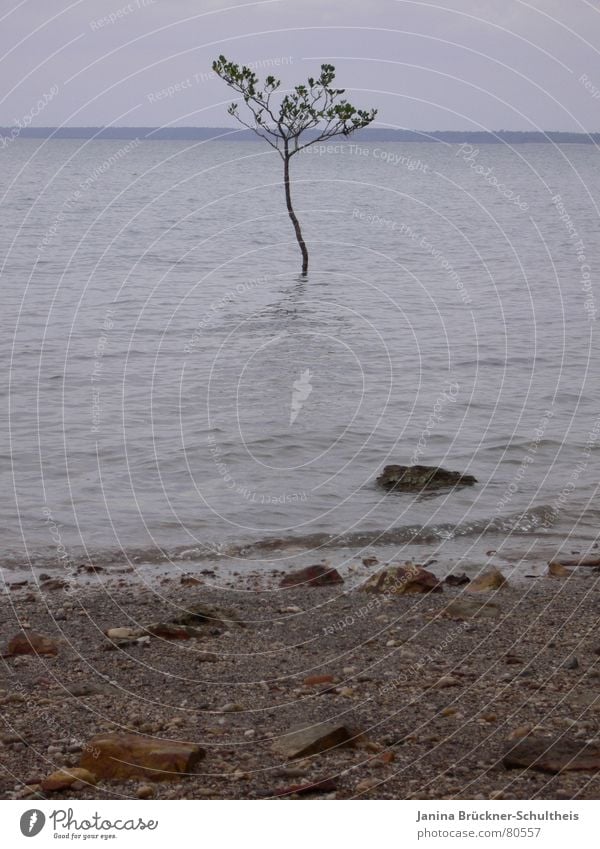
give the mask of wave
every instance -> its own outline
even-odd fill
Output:
[[[362,549],[380,546],[395,546],[409,544],[433,544],[458,538],[487,536],[500,534],[527,535],[546,533],[552,529],[557,513],[548,505],[541,505],[524,512],[501,517],[484,518],[458,524],[442,523],[435,525],[404,525],[388,529],[356,531],[338,534],[319,532],[303,535],[265,538],[240,542],[218,542],[210,541],[192,546],[139,548],[128,546],[123,550],[98,551],[71,555],[72,562],[91,563],[105,567],[123,566],[127,561],[131,564],[148,564],[208,561],[227,559],[243,560],[268,559],[292,553],[350,548]],[[58,569],[55,551],[51,555],[41,552],[29,557],[30,565],[36,568]],[[24,559],[22,553],[18,558],[4,557],[2,564],[4,568],[23,567]]]

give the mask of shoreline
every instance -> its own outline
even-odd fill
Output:
[[[359,587],[363,573],[374,573],[382,564],[364,565],[340,585],[279,589],[282,574],[271,565],[269,576],[231,576],[231,586],[210,586],[211,576],[173,573],[133,585],[129,575],[96,575],[97,586],[83,585],[69,591],[22,586],[4,594],[0,608],[2,647],[22,626],[57,641],[57,655],[4,657],[0,681],[3,717],[0,794],[2,798],[252,798],[309,794],[329,798],[517,798],[522,799],[599,798],[600,772],[564,772],[556,776],[530,769],[507,769],[501,758],[522,739],[571,739],[576,746],[600,740],[600,639],[598,635],[600,588],[597,570],[581,567],[565,578],[546,577],[546,563],[537,555],[537,577],[519,580],[501,565],[510,585],[486,594],[444,584],[443,591],[416,595],[369,594]],[[177,740],[200,745],[206,753],[191,775],[164,782],[135,778],[43,794],[38,783],[58,768],[75,767],[94,735],[126,731],[152,740]],[[142,641],[110,640],[102,633],[110,628],[139,627],[174,618],[198,604],[229,613],[232,621],[209,620],[190,638],[145,637]],[[294,728],[340,723],[350,731],[350,744],[290,761],[276,751],[278,742]],[[451,618],[452,602],[475,602],[494,613],[488,618]],[[440,578],[448,565],[440,561],[427,567]]]

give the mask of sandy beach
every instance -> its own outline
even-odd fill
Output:
[[[600,639],[598,635],[600,588],[598,569],[580,566],[562,577],[545,576],[545,563],[539,562],[536,577],[512,578],[499,589],[476,593],[465,584],[422,594],[371,593],[349,583],[281,589],[281,576],[274,570],[267,581],[248,574],[216,589],[214,573],[164,576],[152,583],[135,585],[116,569],[98,574],[95,585],[63,588],[54,580],[41,588],[33,581],[7,589],[0,604],[0,622],[4,656],[0,670],[0,701],[2,707],[0,796],[4,798],[220,798],[253,799],[277,797],[421,799],[591,799],[600,794]],[[42,782],[58,770],[93,764],[94,738],[124,733],[137,735],[143,741],[180,741],[204,752],[188,774],[114,779],[80,780],[61,790],[43,789]],[[505,757],[522,743],[557,744],[574,757],[583,750],[590,756],[586,768],[553,771],[508,766]],[[297,758],[281,744],[293,730],[325,725],[338,731],[337,744]],[[8,642],[22,630],[49,638],[47,655],[7,653]],[[375,573],[382,563],[360,564]],[[428,567],[440,577],[441,565]]]

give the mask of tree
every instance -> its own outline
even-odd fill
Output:
[[[291,200],[290,163],[291,158],[305,148],[339,135],[348,136],[356,130],[368,126],[378,114],[376,110],[367,111],[356,108],[343,98],[345,90],[331,87],[336,75],[334,65],[322,64],[319,78],[309,78],[307,85],[298,85],[281,99],[278,105],[274,102],[274,96],[282,83],[273,76],[268,76],[261,87],[256,74],[249,68],[229,61],[222,54],[213,64],[212,69],[227,85],[240,94],[252,117],[250,123],[239,116],[237,101],[228,107],[229,114],[264,140],[279,153],[283,161],[286,205],[302,255],[302,276],[308,276],[308,250]],[[302,136],[312,129],[317,134],[301,142]]]

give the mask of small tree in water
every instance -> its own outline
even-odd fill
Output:
[[[348,136],[356,130],[368,126],[375,118],[377,110],[368,111],[357,109],[342,97],[345,90],[331,87],[336,75],[334,65],[322,64],[319,78],[309,78],[306,85],[299,85],[281,99],[278,106],[272,100],[282,82],[269,75],[261,87],[256,74],[249,68],[229,61],[222,54],[213,64],[213,71],[233,89],[241,95],[252,116],[248,122],[239,116],[238,103],[232,103],[227,111],[244,126],[252,130],[278,152],[283,161],[286,205],[302,255],[302,276],[306,276],[308,271],[308,253],[299,222],[292,205],[290,183],[290,161],[293,156],[309,146],[339,135]],[[312,129],[316,132],[315,137],[301,142],[303,134]]]

